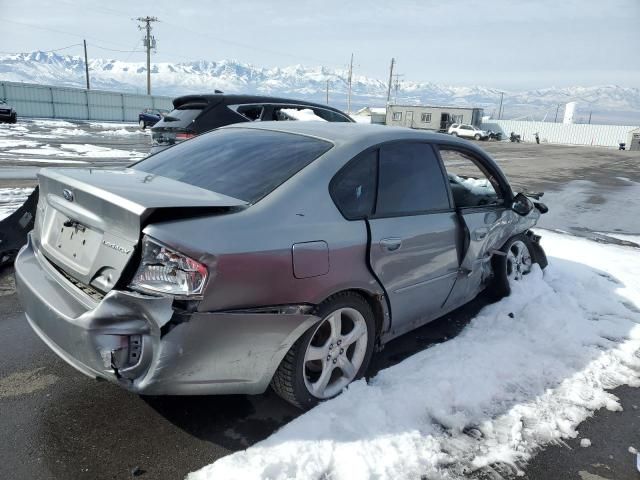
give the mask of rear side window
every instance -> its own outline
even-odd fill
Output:
[[[268,194],[332,147],[331,143],[313,138],[286,133],[249,129],[234,128],[217,130],[182,143],[151,156],[134,165],[134,169],[166,177],[249,202],[253,204]]]
[[[365,218],[372,213],[375,200],[376,190],[377,151],[371,151],[360,154],[352,160],[335,176],[330,185],[330,195],[345,218],[352,220]]]
[[[410,215],[432,211],[446,210],[450,208],[448,193],[440,165],[433,149],[429,144],[408,142],[385,145],[380,149],[379,170],[379,187],[376,212],[376,216],[391,216]]]

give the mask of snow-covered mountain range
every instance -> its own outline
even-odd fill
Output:
[[[329,80],[329,102],[339,108],[346,108],[346,74],[344,70],[297,65],[284,67],[264,68],[232,60],[212,61],[205,60],[182,63],[152,63],[152,87],[155,94],[174,96],[189,93],[210,92],[216,89],[229,93],[254,93],[285,96],[325,102],[327,82]],[[558,119],[562,119],[564,103],[577,100],[576,120],[586,122],[591,110],[593,114],[592,123],[640,124],[640,89],[610,85],[585,87],[551,88],[522,91],[504,91],[503,118],[526,118],[554,120],[559,105]],[[78,87],[85,86],[83,58],[76,56],[62,55],[50,52],[34,52],[0,56],[0,80]],[[430,82],[406,81],[401,84],[397,94],[397,103],[472,106],[484,107],[486,115],[496,116],[500,99],[500,90],[482,86],[460,86],[438,85]],[[92,88],[143,93],[146,85],[146,68],[144,62],[128,62],[104,59],[92,59],[89,63]],[[365,106],[384,106],[387,92],[387,81],[355,74],[353,85],[352,110]],[[395,88],[392,92],[392,101],[396,96]]]

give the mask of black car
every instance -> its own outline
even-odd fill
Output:
[[[12,123],[16,123],[17,119],[17,114],[14,108],[7,104],[5,99],[0,99],[0,122]]]
[[[158,122],[152,129],[152,154],[169,146],[216,128],[242,122],[284,120],[323,120],[331,122],[354,122],[349,116],[340,110],[328,106],[305,101],[263,96],[245,95],[217,94],[181,96],[173,100],[174,109]]]
[[[140,128],[144,130],[146,127],[150,127],[155,125],[159,121],[169,112],[163,109],[157,109],[145,108],[139,115],[139,122]]]

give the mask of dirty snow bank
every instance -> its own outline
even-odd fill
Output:
[[[33,190],[33,188],[0,188],[0,220],[1,220],[7,217],[21,206],[26,200]]]
[[[295,420],[253,447],[226,457],[188,476],[188,480],[237,479],[308,479],[329,478],[337,480],[421,478],[460,478],[470,471],[501,463],[518,474],[520,466],[542,445],[563,437],[575,437],[577,425],[599,408],[621,409],[616,397],[605,390],[624,384],[640,386],[640,251],[634,248],[599,244],[592,241],[544,231],[542,240],[550,258],[550,266],[543,274],[538,268],[515,288],[510,298],[484,308],[458,337],[418,353],[399,364],[382,371],[367,384],[360,380],[337,398],[323,404]]]

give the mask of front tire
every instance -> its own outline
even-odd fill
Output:
[[[458,133],[454,131],[454,132],[451,133],[451,135],[457,137],[458,135]]]
[[[532,253],[532,248],[531,241],[524,233],[511,237],[500,250],[501,254],[495,254],[492,259],[493,278],[487,289],[490,296],[497,300],[509,295],[511,292],[511,287],[512,283],[522,280],[523,276],[531,272],[532,266],[535,262]]]
[[[347,385],[363,376],[367,369],[373,353],[375,338],[375,319],[370,305],[363,297],[353,292],[345,292],[331,296],[317,307],[315,314],[322,319],[299,338],[286,355],[275,373],[271,383],[273,390],[286,401],[304,410],[310,409],[320,402],[337,396]]]
[[[145,124],[144,120],[140,120],[139,123],[140,128],[143,130],[147,129],[146,128],[146,122]]]
[[[475,140],[478,141],[481,139],[481,135],[477,134],[475,134],[474,137]]]

